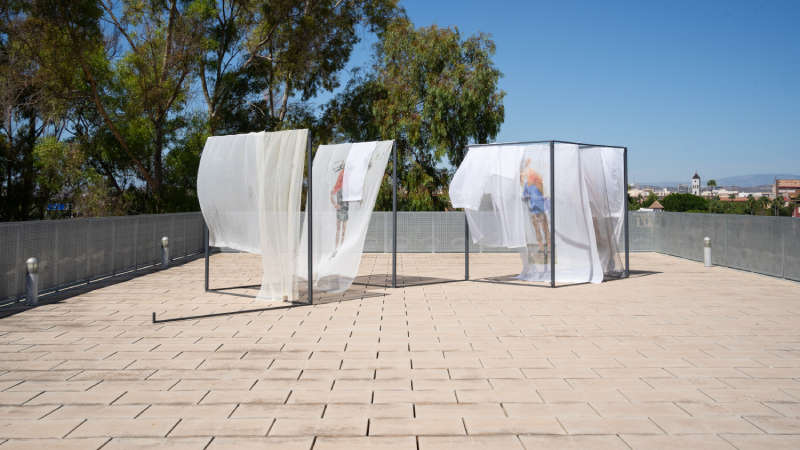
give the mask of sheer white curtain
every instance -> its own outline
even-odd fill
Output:
[[[210,245],[229,247],[262,255],[263,278],[258,299],[285,301],[295,301],[298,297],[298,282],[296,274],[299,240],[301,191],[303,182],[304,160],[307,148],[308,130],[291,130],[271,133],[266,132],[208,138],[201,158],[198,176],[198,199],[210,232]]]
[[[581,164],[587,188],[587,194],[590,200],[593,225],[600,259],[605,274],[612,276],[621,276],[624,270],[624,266],[619,253],[618,243],[624,224],[624,217],[627,207],[624,197],[625,190],[624,181],[624,164],[623,149],[617,148],[591,146],[581,148]]]
[[[329,292],[342,292],[349,288],[357,275],[370,220],[392,148],[393,140],[367,143],[328,145],[320,145],[316,152],[312,172],[312,208],[313,214],[312,279],[314,288]],[[307,282],[308,272],[308,219],[303,222],[300,245],[300,257],[297,262],[297,275]],[[357,201],[348,201],[347,198],[361,198]]]
[[[590,203],[582,168],[581,153],[575,144],[555,144],[555,196],[550,191],[550,143],[527,145],[511,144],[471,148],[453,178],[450,188],[452,206],[465,208],[473,241],[485,245],[502,246],[518,249],[524,267],[518,278],[530,281],[550,281],[550,261],[555,258],[556,282],[602,282],[603,272],[598,253]],[[556,224],[555,236],[550,237],[550,202],[555,198]],[[550,238],[555,239],[556,255],[550,255]]]

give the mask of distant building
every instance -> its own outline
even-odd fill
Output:
[[[800,194],[800,180],[776,180],[773,188],[773,192],[774,196],[783,195],[781,196],[788,197],[790,202],[795,202]]]
[[[691,192],[693,195],[700,196],[701,194],[701,180],[698,174],[696,172],[692,179],[692,183]]]
[[[663,211],[664,207],[657,201],[655,201],[650,207],[649,209],[651,209],[654,211]]]

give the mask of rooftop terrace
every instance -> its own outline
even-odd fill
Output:
[[[564,286],[556,289],[464,282],[391,289],[355,287],[346,293],[322,296],[318,305],[159,323],[150,322],[154,311],[159,320],[277,306],[255,300],[256,290],[203,291],[203,260],[198,258],[163,271],[151,270],[42,300],[38,309],[0,308],[0,449],[124,449],[132,448],[219,449],[488,449],[792,449],[800,448],[800,309],[797,283],[655,254],[631,254],[632,278],[595,285]],[[399,254],[400,283],[463,278],[463,254]],[[213,254],[211,287],[259,284],[261,275],[259,255]],[[508,275],[520,270],[518,256],[506,254],[471,255],[472,278]],[[389,272],[389,254],[364,254],[360,281],[382,282]]]

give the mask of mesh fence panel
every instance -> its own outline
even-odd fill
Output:
[[[60,288],[82,282],[86,282],[88,277],[88,242],[90,238],[89,231],[89,219],[77,219],[75,220],[66,220],[54,221],[57,232],[58,277],[56,287]]]
[[[136,269],[138,260],[138,268],[160,263],[160,240],[164,235],[170,239],[171,259],[198,253],[204,249],[202,213],[184,213],[146,216],[64,220],[0,224],[0,304],[23,300],[25,295],[25,262],[30,256],[39,259],[39,292],[45,293]]]
[[[784,278],[800,281],[800,219],[792,218],[781,218],[780,220],[783,224],[784,236],[783,234],[784,252]]]
[[[731,267],[779,277],[783,277],[783,251],[782,218],[765,217],[730,216],[727,219],[727,234],[728,256],[727,265]]]
[[[138,217],[126,217],[115,220],[114,239],[115,250],[114,257],[114,273],[119,273],[134,269],[136,265],[136,243],[137,239],[136,232]]]
[[[114,224],[117,219],[111,218],[102,218],[98,219],[89,220],[89,226],[91,239],[89,243],[90,260],[89,264],[90,270],[90,280],[95,279],[102,278],[113,275],[114,267]]]
[[[21,258],[17,254],[20,241],[20,234],[21,226],[16,224],[0,224],[0,304],[10,301],[16,301],[18,295],[21,290],[18,285],[20,276],[19,273],[22,269],[19,262]]]

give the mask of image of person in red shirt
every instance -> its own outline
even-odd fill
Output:
[[[336,216],[337,222],[335,248],[331,258],[335,256],[345,238],[347,222],[349,218],[349,201],[343,201],[343,179],[345,164],[342,162],[334,168],[334,172],[338,171],[339,175],[330,195],[330,199],[336,210]]]

